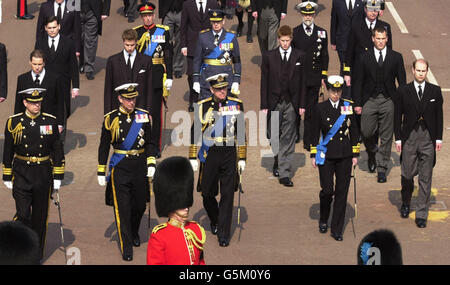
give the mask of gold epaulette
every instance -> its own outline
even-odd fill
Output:
[[[344,99],[343,97],[343,100],[348,102],[352,104],[354,103],[354,102],[348,99]]]
[[[236,34],[236,31],[230,30],[225,30],[230,33]]]
[[[202,104],[211,100],[212,100],[212,97],[209,97],[207,98],[197,102],[197,104]]]
[[[11,117],[8,118],[11,118],[19,116],[23,114],[23,112],[19,113],[9,116]]]
[[[157,27],[162,28],[163,28],[167,31],[169,31],[170,27],[165,25],[160,24],[156,24]]]
[[[138,28],[143,27],[143,25],[139,25],[139,26],[132,28],[135,30],[140,29]]]
[[[243,103],[243,101],[237,98],[233,97],[229,97],[226,99],[234,101],[241,103]]]
[[[116,109],[113,110],[108,113],[104,115],[105,118],[114,112],[118,110]]]
[[[141,108],[134,108],[137,110],[142,111],[146,113],[150,113],[146,110]]]
[[[200,33],[204,33],[210,31],[210,29],[207,29],[200,31]]]
[[[168,222],[161,224],[154,227],[152,231],[152,234],[154,234],[158,232],[160,230],[167,227],[168,224],[166,223]]]
[[[51,114],[45,113],[41,113],[45,116],[46,116],[56,119],[56,116],[55,116]]]

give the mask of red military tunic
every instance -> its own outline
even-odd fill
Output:
[[[147,252],[147,265],[205,265],[203,254],[203,246],[206,239],[206,235],[204,229],[198,224],[196,222],[190,221],[183,224],[175,220],[170,220],[169,222],[158,225],[153,230],[149,240]]]

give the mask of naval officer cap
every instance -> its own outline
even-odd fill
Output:
[[[130,99],[137,97],[138,95],[137,86],[139,85],[136,83],[126,83],[128,84],[124,84],[116,88],[115,89],[114,91],[118,93],[119,93],[119,95],[125,98]]]
[[[43,99],[43,93],[46,92],[46,89],[42,88],[28,88],[30,89],[23,90],[17,93],[22,95],[23,99],[27,100],[29,102],[41,102]]]
[[[213,88],[217,89],[221,89],[228,86],[228,80],[227,82],[228,74],[226,73],[221,73],[207,78],[206,81],[209,82],[210,86]]]
[[[332,75],[327,78],[327,85],[328,89],[336,90],[340,90],[342,89],[344,84],[344,80],[342,76],[336,75]]]
[[[367,10],[372,11],[380,11],[382,7],[382,4],[384,4],[384,1],[380,0],[366,0],[365,2],[365,6]]]
[[[153,3],[147,1],[139,5],[137,9],[138,11],[141,15],[148,14],[154,14],[155,6]]]
[[[317,5],[318,7],[317,3],[310,1],[305,1],[307,2],[302,2],[296,5],[295,8],[300,13],[308,15],[309,14],[314,14],[316,11]]]

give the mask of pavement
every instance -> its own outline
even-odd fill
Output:
[[[265,156],[268,147],[261,130],[259,110],[260,63],[261,58],[256,36],[256,23],[253,31],[254,44],[247,44],[245,36],[239,38],[243,71],[240,97],[244,102],[249,125],[248,130],[249,144],[247,165],[242,182],[244,193],[241,197],[241,226],[237,225],[238,194],[236,195],[230,246],[226,248],[219,247],[216,236],[211,234],[208,219],[199,193],[194,192],[194,204],[191,210],[191,217],[206,229],[205,260],[209,265],[293,265],[356,264],[357,245],[364,236],[375,229],[385,228],[393,230],[402,245],[404,264],[450,264],[450,243],[449,210],[450,202],[449,181],[450,157],[445,154],[450,146],[447,142],[450,126],[450,118],[444,115],[444,135],[443,150],[437,154],[437,163],[434,169],[432,203],[428,225],[425,229],[416,228],[413,212],[408,219],[400,219],[399,209],[401,204],[399,154],[392,148],[391,167],[386,184],[376,183],[376,175],[367,171],[367,154],[363,150],[356,170],[357,188],[357,217],[355,213],[353,181],[349,191],[343,242],[336,242],[327,234],[320,234],[318,228],[320,187],[317,169],[313,168],[308,154],[302,148],[302,142],[296,145],[294,167],[293,188],[282,187],[271,174],[273,158]],[[65,243],[68,254],[68,264],[97,265],[145,265],[148,234],[148,211],[144,215],[140,226],[141,247],[135,248],[133,262],[122,261],[118,245],[118,240],[112,208],[104,205],[104,188],[97,184],[97,153],[103,116],[103,93],[106,61],[108,57],[122,50],[121,31],[141,24],[139,18],[131,25],[122,15],[122,1],[112,1],[110,17],[105,20],[97,54],[95,80],[89,81],[81,74],[80,96],[72,100],[73,113],[69,120],[65,147],[66,159],[66,172],[60,194]],[[427,78],[443,87],[444,114],[448,113],[450,105],[446,99],[450,92],[450,79],[447,72],[450,61],[447,48],[450,44],[450,23],[447,16],[450,12],[450,8],[445,0],[416,1],[398,0],[388,5],[381,19],[391,24],[393,35],[393,48],[403,54],[409,83],[412,79],[411,66],[414,59],[421,54],[429,61],[433,77]],[[30,21],[15,20],[14,16],[16,7],[15,1],[3,1],[2,22],[0,26],[0,41],[7,45],[9,82],[8,99],[0,105],[0,122],[5,122],[12,113],[18,75],[29,70],[28,57],[34,46],[36,24],[40,1],[28,0],[29,12],[37,17]],[[188,156],[188,133],[183,133],[183,126],[190,126],[191,113],[187,113],[187,78],[185,74],[181,79],[175,79],[168,102],[167,125],[165,132],[165,148],[161,159],[175,155]],[[51,203],[44,265],[60,265],[65,263],[57,208]],[[0,220],[11,220],[15,212],[15,205],[10,190],[0,184]],[[314,22],[329,31],[332,0],[320,0],[319,14]],[[293,8],[297,1],[289,1],[288,15],[281,23],[293,26],[300,24],[301,19]],[[338,56],[329,46],[330,57],[329,74],[338,74]],[[157,217],[152,200],[150,229],[167,219]],[[226,28],[237,29],[237,18],[226,22]],[[0,133],[0,149],[3,148],[4,135]]]

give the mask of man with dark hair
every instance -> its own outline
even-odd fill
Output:
[[[6,48],[4,44],[0,43],[0,103],[1,103],[6,100],[7,96],[8,83],[7,70],[7,57]]]
[[[365,236],[361,241],[358,247],[357,253],[357,257],[358,265],[403,265],[401,245],[392,231],[385,229],[380,229],[372,232]]]
[[[291,27],[285,25],[279,28],[278,33],[278,37],[279,47],[263,54],[261,68],[261,84],[260,91],[261,93],[260,108],[264,113],[268,114],[268,122],[267,126],[268,133],[272,133],[270,137],[272,149],[275,155],[275,161],[273,167],[273,173],[275,177],[279,177],[279,183],[290,188],[294,185],[291,179],[293,175],[291,168],[295,146],[296,133],[295,129],[296,125],[296,114],[302,115],[305,110],[305,94],[306,90],[304,68],[306,60],[304,52],[292,47],[293,33]],[[279,134],[275,136],[272,127],[276,123],[279,127]],[[278,122],[272,122],[275,113],[278,113]],[[280,141],[275,141],[278,137]]]
[[[394,126],[394,102],[397,92],[396,79],[398,86],[406,85],[406,75],[403,58],[401,54],[387,47],[388,39],[388,32],[383,26],[374,28],[372,39],[374,46],[363,53],[356,62],[353,72],[354,76],[353,80],[352,95],[355,105],[354,110],[356,114],[361,115],[361,132],[369,159],[369,171],[372,172],[371,165],[376,165],[378,174],[377,180],[379,184],[387,181],[386,174],[390,160]],[[378,151],[378,161],[374,162]],[[380,144],[378,147],[378,134],[380,139]]]
[[[203,251],[206,235],[202,226],[195,222],[188,220],[189,214],[189,209],[193,204],[194,173],[188,159],[174,156],[166,159],[159,163],[155,173],[153,181],[155,198],[155,205],[157,213],[159,217],[169,217],[168,222],[155,226],[149,240],[147,252],[147,265],[204,265],[205,263]]]
[[[104,85],[104,115],[119,107],[119,103],[116,99],[116,95],[114,91],[116,87],[124,84],[133,82],[138,84],[137,89],[140,95],[137,99],[136,106],[143,109],[150,111],[152,107],[151,102],[153,94],[152,81],[152,65],[151,58],[144,54],[137,52],[137,41],[138,37],[137,32],[133,29],[127,29],[122,33],[123,51],[111,56],[107,59],[105,80]]]
[[[62,81],[58,75],[50,71],[45,69],[45,54],[40,50],[34,50],[30,55],[30,62],[31,72],[28,71],[18,76],[15,101],[14,113],[16,114],[25,111],[22,95],[19,92],[26,89],[36,87],[46,89],[41,108],[43,112],[50,114],[56,117],[59,129],[59,132],[62,132],[64,124],[64,102]]]
[[[411,199],[414,188],[414,176],[418,175],[418,192],[415,217],[416,225],[420,228],[426,227],[430,200],[431,196],[432,176],[433,168],[436,162],[436,151],[440,151],[442,147],[443,129],[443,100],[441,87],[425,81],[429,68],[428,62],[422,58],[413,62],[412,72],[414,76],[414,81],[406,85],[399,87],[395,102],[395,111],[394,126],[396,141],[396,150],[401,153],[401,165],[402,205],[400,210],[402,219],[409,217]]]
[[[0,222],[0,265],[40,265],[39,254],[39,240],[37,234],[31,229],[20,222],[10,221]]]

